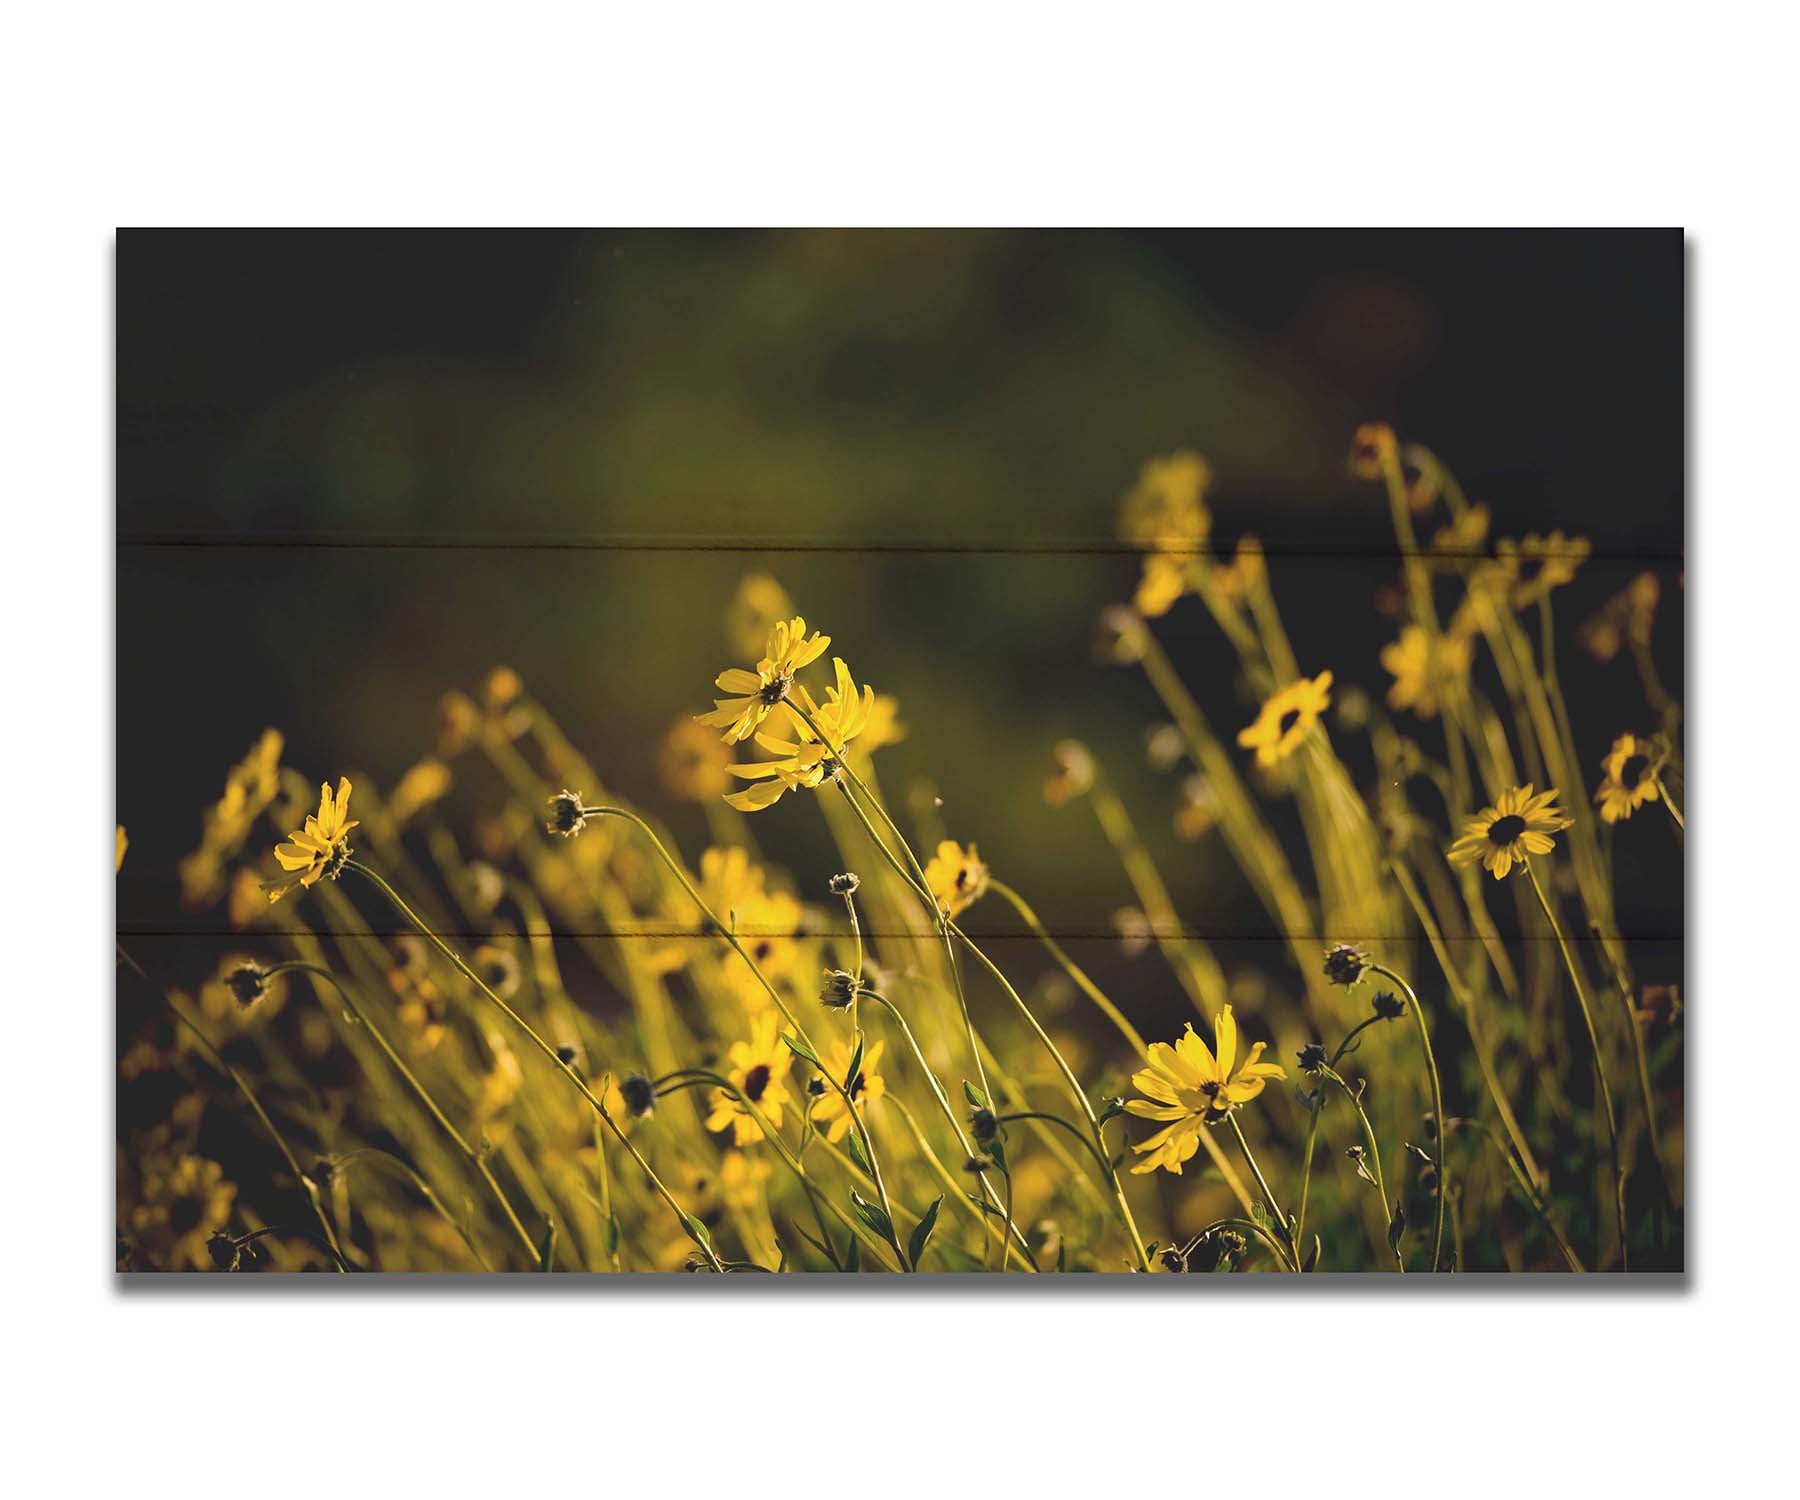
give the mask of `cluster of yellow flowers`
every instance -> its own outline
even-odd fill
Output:
[[[194,992],[157,985],[168,1011],[122,1042],[121,1088],[181,1074],[180,1104],[136,1137],[121,1209],[121,1264],[185,1267],[966,1270],[1195,1269],[1625,1264],[1665,1256],[1675,1185],[1655,1080],[1679,1062],[1671,987],[1640,984],[1614,926],[1602,830],[1671,799],[1679,714],[1654,677],[1655,580],[1632,582],[1579,633],[1596,661],[1632,645],[1658,727],[1612,738],[1587,816],[1558,805],[1577,772],[1577,743],[1558,683],[1518,617],[1549,614],[1591,549],[1559,531],[1486,545],[1491,518],[1430,452],[1372,423],[1352,441],[1350,471],[1387,489],[1402,569],[1383,602],[1404,619],[1381,654],[1387,710],[1432,728],[1405,734],[1335,666],[1306,674],[1279,620],[1268,554],[1252,536],[1213,556],[1212,469],[1193,452],[1150,460],[1121,504],[1119,536],[1142,556],[1133,604],[1106,612],[1103,660],[1139,667],[1166,716],[1145,738],[1152,771],[1180,773],[1171,831],[1215,881],[1214,834],[1279,938],[1255,965],[1237,968],[1197,921],[1216,901],[1195,876],[1172,883],[1088,744],[1058,741],[1041,786],[1049,808],[1090,807],[1135,901],[1113,916],[1120,944],[1089,971],[1043,924],[1005,866],[938,826],[935,798],[908,832],[879,789],[873,755],[904,738],[896,701],[859,680],[768,574],[747,575],[725,615],[739,661],[717,674],[715,705],[670,727],[659,758],[667,795],[705,809],[712,840],[690,868],[660,824],[619,796],[508,668],[443,701],[436,745],[380,798],[365,778],[312,787],[282,766],[273,729],[232,772],[180,874],[190,902],[222,900],[250,933]],[[304,1226],[263,1219],[263,1198],[198,1149],[210,1067],[273,1143],[312,1216]],[[1220,739],[1151,626],[1190,596],[1205,602],[1252,692],[1234,741]],[[849,868],[798,887],[759,859],[746,819],[809,789]],[[1535,1073],[1563,1050],[1546,954],[1558,955],[1601,1087],[1588,1120]],[[1628,1051],[1665,1205],[1630,1216],[1612,1077]],[[1542,1165],[1601,1140],[1617,1190],[1600,1215]],[[1557,940],[1516,962],[1489,911],[1493,880],[1525,872],[1518,912]],[[334,1058],[330,1102],[265,1107],[263,1083],[292,1084]],[[234,866],[265,815],[289,829],[261,866]],[[1626,1037],[1594,1013],[1591,967],[1622,998]],[[1001,945],[966,923],[981,901],[1028,941]],[[490,788],[463,838],[452,829],[464,776]],[[1577,952],[1565,918],[1572,903],[1601,938]],[[1413,530],[1442,506],[1445,523],[1424,549]],[[1291,795],[1302,842],[1270,814]],[[1299,1088],[1270,1053],[1285,1031]]]

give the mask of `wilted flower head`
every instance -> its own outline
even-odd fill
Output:
[[[654,1112],[655,1090],[651,1080],[643,1073],[634,1073],[624,1077],[619,1086],[621,1096],[630,1115],[635,1118],[646,1118]]]
[[[547,831],[565,837],[572,837],[581,832],[586,825],[587,817],[581,794],[565,789],[548,799],[549,814],[546,820]]]
[[[1347,987],[1356,984],[1369,966],[1370,961],[1365,953],[1351,945],[1339,944],[1326,950],[1323,968],[1324,975],[1331,983]]]
[[[868,990],[860,979],[844,970],[826,970],[820,996],[821,1001],[827,1008],[844,1009],[854,1005]]]
[[[1318,1074],[1328,1062],[1328,1054],[1323,1044],[1315,1041],[1308,1044],[1298,1051],[1298,1066],[1304,1072],[1311,1074]]]
[[[226,976],[225,983],[234,998],[241,1007],[248,1008],[254,1005],[268,993],[268,972],[255,963],[245,963],[236,967]]]
[[[847,897],[855,894],[860,888],[860,877],[852,871],[832,875],[828,883],[830,892],[841,897]]]
[[[1405,1013],[1405,1004],[1393,991],[1382,990],[1377,992],[1373,998],[1372,1007],[1376,1016],[1384,1020],[1400,1019]]]

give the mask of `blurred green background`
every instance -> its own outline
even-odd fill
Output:
[[[1147,455],[1193,447],[1214,465],[1216,536],[1261,535],[1302,665],[1383,692],[1376,651],[1395,632],[1371,598],[1396,572],[1384,499],[1344,470],[1352,427],[1377,417],[1437,451],[1508,536],[1555,526],[1593,538],[1597,554],[1558,603],[1564,632],[1646,565],[1663,575],[1662,670],[1681,693],[1684,249],[1679,232],[1264,233],[1258,232],[124,233],[118,245],[118,812],[133,838],[119,893],[121,929],[150,935],[218,924],[180,910],[174,862],[197,839],[200,809],[265,723],[287,733],[287,760],[317,779],[354,767],[389,782],[429,747],[440,694],[514,667],[615,787],[670,819],[691,859],[705,840],[701,815],[662,796],[655,749],[676,716],[707,707],[711,677],[729,662],[722,611],[744,571],[771,571],[862,678],[899,697],[911,737],[880,757],[890,794],[927,777],[945,799],[944,816],[1066,932],[1099,933],[1131,895],[1085,809],[1046,810],[1039,791],[1047,748],[1065,734],[1086,739],[1134,811],[1191,925],[1255,945],[1268,924],[1216,842],[1177,845],[1168,829],[1176,782],[1146,768],[1141,735],[1161,715],[1137,674],[1096,666],[1089,651],[1098,610],[1131,594],[1137,564],[1112,548],[1117,501]],[[1219,636],[1190,599],[1158,631],[1222,732],[1252,717]],[[1570,652],[1564,673],[1585,760],[1642,714],[1628,668],[1597,669]],[[815,810],[790,801],[755,822],[769,853],[815,886],[835,864]],[[1626,930],[1679,939],[1680,906],[1620,872]]]

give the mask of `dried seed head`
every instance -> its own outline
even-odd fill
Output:
[[[1369,966],[1369,959],[1362,951],[1352,946],[1340,944],[1332,947],[1326,952],[1323,968],[1324,975],[1331,983],[1347,987],[1357,983]]]
[[[549,832],[565,837],[572,837],[582,831],[588,820],[580,794],[566,789],[548,799],[549,815],[546,821],[546,827]]]
[[[1312,1074],[1318,1074],[1327,1063],[1327,1051],[1321,1043],[1313,1042],[1300,1049],[1298,1055],[1298,1065],[1302,1071]]]
[[[634,1073],[623,1079],[620,1085],[620,1092],[630,1115],[635,1118],[647,1118],[654,1112],[655,1090],[650,1079],[646,1075]]]
[[[847,897],[856,893],[860,887],[860,877],[853,872],[845,872],[831,876],[829,883],[830,893],[840,897]]]
[[[1373,1011],[1380,1019],[1388,1020],[1398,1019],[1405,1014],[1405,1005],[1393,992],[1384,990],[1377,993],[1373,1000]]]
[[[225,983],[236,1001],[243,1007],[247,1009],[265,997],[268,991],[268,972],[254,963],[245,963],[233,969],[226,977]]]
[[[850,973],[840,970],[827,970],[820,994],[821,1001],[828,1009],[847,1009],[868,991],[863,982]]]

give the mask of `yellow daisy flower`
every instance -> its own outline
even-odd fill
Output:
[[[274,854],[287,876],[268,883],[265,888],[271,903],[277,901],[297,884],[309,889],[322,878],[336,879],[351,851],[347,839],[348,831],[360,825],[356,820],[346,820],[351,784],[347,777],[341,777],[335,799],[328,783],[321,785],[321,799],[318,813],[307,817],[303,828],[290,834],[287,841],[276,846]]]
[[[729,1050],[727,1075],[744,1096],[759,1108],[772,1127],[780,1128],[784,1106],[793,1101],[785,1081],[791,1065],[791,1055],[780,1038],[780,1017],[771,1010],[753,1020],[751,1039],[733,1043]],[[732,1130],[734,1146],[743,1147],[764,1139],[761,1125],[731,1090],[713,1089],[711,1111],[704,1125],[710,1131]]]
[[[976,845],[972,843],[965,849],[955,841],[946,839],[940,842],[925,870],[927,884],[945,915],[953,919],[986,892],[989,876],[988,868],[979,858]]]
[[[804,688],[797,689],[801,703],[816,723],[823,739],[795,715],[797,739],[790,741],[759,730],[756,743],[776,755],[773,760],[728,765],[729,774],[762,783],[725,797],[727,803],[740,811],[755,812],[771,806],[788,791],[817,786],[836,775],[839,767],[832,748],[840,750],[860,735],[869,721],[874,701],[873,689],[865,685],[859,692],[844,661],[834,657],[835,682],[822,705],[815,704]]]
[[[1147,1158],[1130,1169],[1141,1176],[1162,1168],[1180,1176],[1183,1164],[1198,1151],[1200,1131],[1261,1093],[1267,1080],[1287,1077],[1281,1065],[1259,1061],[1267,1045],[1256,1041],[1240,1061],[1238,1055],[1239,1035],[1231,1005],[1223,1007],[1216,1028],[1216,1057],[1190,1025],[1176,1044],[1154,1043],[1148,1049],[1149,1067],[1134,1074],[1131,1082],[1146,1098],[1127,1101],[1125,1110],[1138,1117],[1165,1122],[1162,1128],[1132,1148]]]
[[[1397,640],[1382,648],[1380,659],[1383,666],[1395,679],[1387,694],[1388,705],[1396,710],[1409,709],[1424,720],[1438,716],[1440,687],[1466,677],[1473,662],[1474,644],[1470,637],[1460,634],[1439,637],[1434,646],[1423,627],[1408,624]]]
[[[885,1046],[885,1041],[877,1041],[866,1050],[857,1076],[847,1090],[861,1110],[885,1096],[885,1080],[875,1071]],[[831,1090],[813,1105],[812,1118],[825,1132],[828,1143],[839,1143],[853,1126],[841,1095]],[[844,1081],[855,1050],[849,1041],[834,1041],[824,1062],[824,1070],[839,1082]]]
[[[1630,817],[1639,806],[1659,799],[1657,778],[1667,755],[1659,741],[1628,734],[1617,737],[1602,763],[1603,777],[1593,797],[1603,820],[1610,824]]]
[[[1179,452],[1169,456],[1149,459],[1142,467],[1136,484],[1121,503],[1120,532],[1122,540],[1161,551],[1192,549],[1207,539],[1212,519],[1203,498],[1213,479],[1209,464],[1193,452]]]
[[[858,737],[858,743],[863,754],[871,754],[878,749],[902,741],[907,735],[907,727],[899,720],[899,703],[892,694],[876,693],[868,710],[867,720]]]
[[[1553,805],[1558,793],[1554,788],[1534,796],[1531,784],[1503,791],[1495,805],[1483,809],[1479,815],[1467,821],[1463,835],[1451,846],[1448,856],[1452,864],[1468,864],[1479,860],[1498,880],[1508,875],[1515,864],[1523,864],[1528,855],[1548,854],[1554,846],[1553,834],[1572,825],[1572,821]]]
[[[1312,679],[1302,678],[1277,693],[1265,702],[1255,722],[1238,734],[1237,742],[1240,747],[1254,749],[1257,765],[1265,767],[1273,766],[1291,755],[1307,737],[1320,715],[1329,705],[1333,674],[1329,670]]]
[[[1133,605],[1141,615],[1147,618],[1163,617],[1194,586],[1197,570],[1197,557],[1190,552],[1154,551],[1144,557],[1140,582],[1133,596]]]
[[[696,716],[696,722],[723,730],[726,744],[738,743],[750,736],[776,706],[785,701],[793,690],[795,674],[824,654],[831,638],[817,633],[807,638],[804,618],[797,616],[776,623],[768,634],[764,656],[754,671],[731,667],[716,677],[716,686],[731,697],[716,699],[714,712]]]
[[[1570,582],[1591,550],[1591,545],[1585,538],[1568,538],[1558,529],[1543,538],[1533,532],[1517,542],[1503,539],[1496,543],[1496,554],[1505,571],[1508,596],[1515,609],[1523,609],[1539,601],[1555,588]]]

